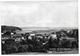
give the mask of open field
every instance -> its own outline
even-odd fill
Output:
[[[74,49],[67,49],[65,48],[66,51],[53,51],[55,50],[51,51],[47,51],[47,53],[39,52],[26,52],[20,53],[8,54],[11,55],[27,55],[25,54],[30,55],[35,55],[48,54],[78,54],[79,53],[78,50]]]

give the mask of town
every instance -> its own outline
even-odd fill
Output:
[[[34,31],[34,30],[30,32],[21,33],[17,33],[17,31],[23,31],[20,27],[8,26],[1,26],[1,44],[2,54],[8,54],[23,53],[27,53],[31,52],[34,53],[32,52],[47,53],[52,53],[52,54],[56,52],[56,53],[63,52],[64,53],[66,51],[77,51],[78,54],[78,40],[79,42],[78,37],[78,29],[66,29],[68,30],[62,29],[57,31],[53,31],[56,29],[52,30],[47,30],[43,31],[42,29],[42,31],[40,30]]]

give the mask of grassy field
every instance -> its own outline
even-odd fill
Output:
[[[37,52],[28,52],[20,53],[8,54],[11,55],[35,55],[48,54],[78,54],[78,50],[74,49],[70,50],[69,49],[65,49],[65,51],[56,51],[52,50],[54,51],[50,50],[52,51],[47,51],[47,53]]]

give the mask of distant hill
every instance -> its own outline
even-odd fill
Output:
[[[1,32],[8,31],[12,31],[10,32],[14,31],[19,30],[21,31],[22,29],[18,27],[13,26],[9,26],[3,25],[1,27]]]
[[[46,32],[52,31],[56,31],[65,30],[68,31],[66,30],[77,29],[79,28],[75,27],[21,27],[22,31],[25,32],[37,31],[40,32],[45,32],[48,31]]]
[[[35,33],[48,33],[61,31],[65,31],[75,29],[79,29],[75,27],[70,28],[72,27],[51,27],[53,28],[49,27],[21,27],[22,31],[17,31],[17,33],[28,33],[26,32]]]
[[[62,29],[66,30],[73,29],[78,29],[78,27],[21,27],[23,31],[24,30],[33,30],[31,31],[36,30],[57,30],[57,31]]]

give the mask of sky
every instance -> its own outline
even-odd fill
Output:
[[[65,0],[67,1],[62,1],[58,0],[60,1],[50,1],[52,2],[48,1],[10,1],[0,2],[0,13],[1,25],[18,26],[21,27],[78,27],[78,23],[77,12],[77,2],[72,0],[70,1]]]

